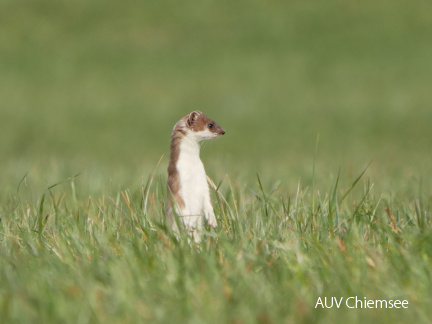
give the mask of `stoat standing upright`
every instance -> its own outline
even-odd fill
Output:
[[[211,202],[210,193],[204,166],[200,158],[200,141],[209,140],[225,134],[225,131],[215,122],[199,111],[194,111],[179,120],[174,126],[171,137],[170,154],[170,159],[168,169],[168,205],[167,214],[175,231],[178,227],[173,217],[171,202],[172,201],[176,212],[180,219],[184,224],[187,230],[191,232],[196,242],[200,242],[200,229],[202,228],[203,214],[210,226],[216,227],[217,223]]]

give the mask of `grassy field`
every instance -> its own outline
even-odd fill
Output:
[[[0,323],[366,323],[432,322],[432,154],[432,80],[431,3],[427,1],[358,1],[190,1],[60,1],[0,0]],[[197,108],[216,120],[227,132],[224,137],[203,146],[202,157],[209,175],[220,188],[211,194],[220,227],[204,232],[201,245],[190,245],[186,237],[175,238],[164,222],[165,186],[170,132],[177,119]],[[408,309],[349,309],[344,301],[356,296],[361,300],[409,300]],[[315,308],[319,298],[344,298],[341,308]]]

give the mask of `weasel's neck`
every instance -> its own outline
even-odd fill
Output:
[[[199,158],[200,152],[200,146],[199,142],[196,141],[196,139],[190,136],[185,136],[182,140],[180,144],[180,151],[182,155],[193,156]]]

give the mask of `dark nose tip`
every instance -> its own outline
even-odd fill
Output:
[[[222,129],[221,134],[224,135],[225,133],[224,129],[223,131]]]

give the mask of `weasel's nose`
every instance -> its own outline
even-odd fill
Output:
[[[224,135],[225,133],[225,131],[223,130],[221,130],[221,135]]]

